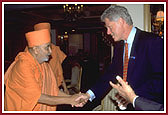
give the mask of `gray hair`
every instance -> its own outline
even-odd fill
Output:
[[[101,16],[101,21],[104,22],[105,18],[107,18],[111,21],[116,21],[120,18],[124,19],[128,25],[133,25],[132,19],[128,11],[125,7],[116,5],[112,5],[106,9]]]

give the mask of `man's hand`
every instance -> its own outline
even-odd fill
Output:
[[[87,102],[90,97],[90,95],[86,93],[80,93],[80,96],[78,98],[77,97],[75,101],[80,102],[74,106],[76,107],[83,107]]]
[[[115,101],[117,102],[119,107],[121,110],[125,110],[127,106],[129,103],[129,102],[118,93],[116,93],[115,96],[117,100]]]
[[[133,103],[134,96],[135,98],[136,96],[136,95],[133,90],[130,86],[129,84],[128,86],[128,82],[123,81],[121,77],[117,76],[116,79],[118,80],[119,84],[113,84],[110,80],[110,85],[118,91],[120,95],[124,98],[129,102]]]
[[[68,100],[72,107],[75,107],[73,106],[78,107],[79,105],[79,107],[83,105],[81,105],[85,100],[79,97],[83,96],[82,95],[82,93],[78,93],[80,94],[75,94],[70,96],[69,100]]]

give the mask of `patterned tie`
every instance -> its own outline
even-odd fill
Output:
[[[124,61],[123,74],[123,80],[126,81],[127,80],[127,76],[128,64],[129,59],[128,58],[128,43],[126,41],[125,46],[125,52]]]

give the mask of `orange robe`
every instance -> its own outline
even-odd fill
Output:
[[[57,83],[55,77],[51,68],[48,63],[44,63],[40,65],[32,56],[28,51],[27,51],[19,53],[16,57],[15,60],[10,66],[5,74],[5,79],[4,77],[6,88],[5,97],[4,102],[5,100],[5,110],[12,111],[41,111],[52,110],[56,110],[56,106],[49,106],[42,104],[38,104],[37,102],[41,95],[41,93],[49,94],[50,95],[57,96],[59,91]]]
[[[65,58],[66,58],[66,54],[65,56],[64,52],[61,51],[59,47],[54,45],[55,44],[51,44],[52,53],[51,56],[52,57],[49,61],[49,63],[52,69],[57,80],[58,87],[59,86],[60,86],[64,78],[63,76],[62,63]]]

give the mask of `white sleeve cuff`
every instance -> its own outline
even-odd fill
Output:
[[[136,98],[140,97],[139,96],[135,96],[133,100],[133,106],[135,109],[135,102]]]
[[[90,96],[89,100],[91,101],[96,98],[95,97],[95,96],[93,92],[89,89],[87,92]]]

